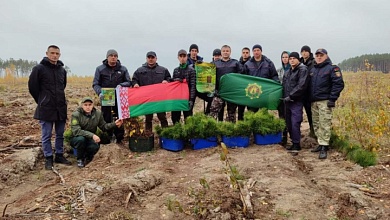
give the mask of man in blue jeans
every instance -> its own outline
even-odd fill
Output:
[[[34,119],[38,119],[42,130],[42,146],[44,155],[46,159],[45,169],[51,170],[53,166],[53,154],[51,141],[53,125],[55,129],[55,158],[54,162],[68,165],[72,164],[63,155],[63,147],[65,123],[67,118],[67,105],[65,97],[65,89],[67,81],[67,73],[63,67],[64,65],[59,59],[60,55],[61,55],[59,47],[55,45],[50,45],[46,51],[46,55],[40,63],[33,68],[29,78],[28,84],[29,92],[37,104],[36,110],[34,114]]]

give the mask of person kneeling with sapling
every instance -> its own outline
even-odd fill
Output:
[[[93,100],[89,97],[85,97],[81,102],[81,106],[76,109],[72,114],[71,123],[71,128],[72,134],[70,140],[70,144],[73,148],[77,149],[77,165],[81,168],[93,160],[94,155],[98,152],[99,148],[100,137],[96,135],[97,129],[98,127],[104,132],[115,128],[115,126],[120,127],[123,123],[122,119],[119,119],[114,122],[110,123],[106,123],[103,117],[102,112],[94,107]]]

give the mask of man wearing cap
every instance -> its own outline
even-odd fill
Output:
[[[310,92],[310,82],[309,80],[309,85],[307,88],[306,94],[303,100],[303,102],[308,121],[310,127],[310,131],[309,136],[315,138],[314,130],[313,126],[311,109]],[[309,46],[306,45],[301,48],[301,55],[300,62],[307,66],[308,70],[309,75],[315,63],[314,57]]]
[[[102,61],[104,63],[97,67],[95,73],[93,84],[93,88],[95,92],[100,98],[101,100],[103,99],[102,88],[116,88],[119,84],[119,86],[130,87],[131,85],[130,76],[126,67],[122,65],[118,58],[118,54],[116,50],[111,49],[106,52],[106,59]],[[104,120],[107,122],[113,122],[113,118],[118,118],[118,97],[115,97],[115,106],[102,106],[101,110],[103,113]],[[116,138],[116,143],[122,143],[124,136],[124,131],[123,127],[119,128],[115,128],[113,132]],[[110,131],[108,136],[112,136],[112,131]]]
[[[264,55],[262,55],[262,47],[258,44],[257,44],[252,47],[252,52],[253,56],[249,61],[244,64],[244,73],[248,75],[265,78],[274,80],[278,82],[279,82],[278,74],[275,67],[274,63],[268,58]],[[248,110],[256,112],[259,108],[254,108],[248,107]]]
[[[33,119],[38,119],[41,126],[42,149],[46,160],[45,165],[45,170],[51,170],[53,166],[53,153],[51,140],[52,136],[53,126],[55,129],[55,155],[54,162],[69,165],[72,163],[63,156],[64,147],[63,149],[64,132],[67,116],[67,104],[64,91],[67,83],[67,73],[63,66],[64,66],[63,62],[59,59],[61,55],[59,47],[55,45],[51,45],[47,48],[46,55],[38,65],[33,68],[29,78],[28,84],[29,92],[37,104]]]
[[[187,62],[188,65],[195,65],[196,62],[201,62],[203,61],[203,57],[202,57],[198,55],[199,51],[199,49],[197,45],[195,44],[191,44],[189,50]]]
[[[310,74],[311,78],[311,87],[310,89],[311,93],[313,126],[319,146],[312,150],[312,152],[319,152],[319,159],[327,159],[327,152],[329,148],[329,144],[332,120],[332,110],[335,106],[335,103],[344,87],[344,83],[340,68],[332,63],[328,55],[327,49],[319,48],[315,54],[315,59],[316,63],[313,68]]]
[[[149,51],[146,55],[146,63],[144,64],[135,71],[132,79],[134,84],[134,88],[149,85],[161,83],[168,83],[169,80],[170,82],[171,76],[168,69],[162,66],[158,65],[157,60],[157,56],[155,52]],[[145,115],[145,128],[148,132],[152,132],[152,126],[153,114]],[[162,113],[157,113],[157,116],[160,121],[162,127],[167,127],[168,125],[165,112],[160,112]]]
[[[293,145],[286,150],[290,150],[297,151],[301,150],[300,143],[301,137],[301,133],[300,129],[303,116],[303,103],[302,101],[305,95],[305,92],[308,85],[308,76],[307,67],[299,61],[299,55],[296,51],[289,54],[289,63],[291,67],[284,73],[283,82],[283,101],[285,105],[285,118],[288,132],[292,141]]]
[[[217,49],[214,50],[212,56],[212,62],[210,63],[214,63],[214,62],[221,59],[222,57],[221,50],[217,48]]]
[[[251,58],[250,53],[250,49],[248,47],[244,47],[242,50],[240,59],[239,60],[242,66]],[[240,105],[238,105],[238,120],[243,120],[243,116],[245,111],[246,106]]]
[[[104,119],[102,112],[94,107],[93,100],[89,97],[84,97],[81,102],[81,106],[76,109],[72,114],[71,121],[71,128],[72,134],[70,140],[70,145],[77,150],[77,165],[81,168],[93,160],[94,155],[98,152],[99,148],[100,137],[96,135],[97,130],[98,126],[103,132],[111,130],[116,127],[121,127],[122,123],[122,119],[118,119],[114,122],[108,124]]]
[[[175,68],[173,72],[173,77],[171,81],[178,81],[183,82],[184,78],[185,79],[188,85],[190,98],[189,96],[189,111],[183,111],[184,119],[185,119],[189,116],[193,116],[193,108],[196,96],[196,75],[195,70],[192,66],[187,64],[187,52],[183,49],[182,49],[178,51],[178,53],[179,67]],[[181,111],[172,111],[171,114],[172,121],[174,124],[180,122],[181,115]]]

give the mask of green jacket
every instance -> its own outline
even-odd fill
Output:
[[[99,127],[102,131],[106,131],[112,129],[116,126],[114,122],[110,123],[106,123],[104,120],[103,115],[101,111],[94,108],[93,109],[91,113],[91,115],[86,115],[83,110],[80,106],[76,111],[72,113],[71,121],[71,125],[72,137],[79,136],[84,136],[84,137],[92,139],[93,135],[96,134],[97,128]]]

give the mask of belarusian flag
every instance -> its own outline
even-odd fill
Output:
[[[270,110],[277,110],[280,100],[282,96],[282,85],[278,82],[269,79],[234,73],[228,73],[230,74],[223,75],[220,80],[219,90],[219,94],[222,99],[229,102],[237,104],[251,107],[256,108],[266,108]]]
[[[119,97],[119,101],[118,112],[119,118],[126,118],[149,114],[162,112],[175,111],[189,111],[189,106],[188,102],[189,98],[189,93],[188,84],[184,81],[183,83],[179,82],[173,82],[164,84],[162,83],[138,87],[140,88],[118,87],[116,89],[117,97]]]

